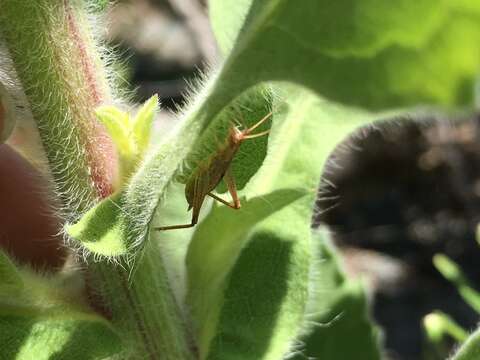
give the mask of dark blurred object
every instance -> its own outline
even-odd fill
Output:
[[[7,145],[0,143],[0,196],[1,200],[0,205],[0,248],[11,256],[18,264],[27,265],[41,271],[55,271],[61,269],[65,262],[68,254],[63,244],[63,238],[61,234],[61,220],[60,215],[55,209],[56,205],[54,198],[49,196],[48,180],[14,150]]]
[[[108,41],[115,46],[127,64],[129,81],[135,89],[135,100],[142,102],[148,98],[154,93],[158,93],[163,106],[173,107],[175,103],[180,104],[184,102],[183,95],[187,87],[186,80],[197,76],[199,70],[203,70],[205,64],[212,62],[216,57],[217,51],[204,6],[197,0],[166,0],[162,1],[146,0],[121,1],[113,7],[109,14],[109,23],[108,32],[106,36]]]
[[[477,115],[470,119],[456,120],[438,119],[433,115],[421,115],[416,119],[404,119],[378,125],[374,128],[363,130],[349,139],[334,152],[330,166],[318,202],[319,208],[330,209],[318,215],[314,222],[329,224],[334,231],[336,241],[345,251],[347,266],[351,273],[364,273],[370,280],[374,297],[374,314],[377,321],[386,330],[387,346],[392,352],[394,359],[420,359],[422,342],[421,318],[434,309],[439,309],[449,314],[468,329],[473,329],[478,321],[478,315],[465,304],[456,291],[432,266],[432,255],[441,252],[460,264],[474,285],[479,286],[480,269],[477,265],[480,257],[480,248],[475,239],[475,229],[480,217],[480,119]],[[390,268],[396,263],[396,272],[390,282],[381,280],[386,274],[386,263]],[[386,257],[391,260],[381,262],[373,260]]]

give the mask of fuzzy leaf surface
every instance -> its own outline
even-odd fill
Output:
[[[261,0],[211,0],[209,4],[213,27],[221,47],[229,55],[222,78],[228,84],[227,89],[234,92],[237,87],[246,88],[262,80],[287,80],[305,85],[325,97],[348,104],[378,109],[421,103],[435,103],[450,105],[471,103],[474,78],[479,65],[478,56],[480,49],[480,6],[478,2],[469,0],[459,2],[455,0],[424,0],[416,1],[404,0],[386,3],[379,0],[356,1],[352,0],[329,1],[323,0],[306,0],[301,4],[286,0],[265,1]]]
[[[120,339],[107,321],[92,311],[82,302],[82,298],[73,285],[75,278],[64,278],[60,275],[53,277],[44,277],[36,274],[27,269],[16,268],[6,255],[0,252],[0,266],[2,275],[0,279],[0,326],[1,352],[2,358],[24,360],[36,359],[40,360],[59,359],[84,359],[88,360],[103,359],[121,351]]]
[[[288,353],[294,339],[301,330],[308,297],[308,281],[312,247],[310,225],[316,188],[324,163],[336,144],[351,131],[369,119],[367,114],[356,114],[330,105],[308,90],[293,86],[282,86],[279,91],[287,101],[283,102],[272,126],[267,156],[262,167],[247,185],[244,192],[246,197],[255,201],[272,199],[281,191],[297,192],[302,189],[305,195],[283,207],[272,205],[268,217],[260,216],[255,220],[256,214],[248,210],[248,201],[239,213],[221,206],[215,207],[196,230],[187,255],[188,291],[187,300],[194,319],[202,359],[280,359]],[[256,221],[246,221],[244,217],[250,217]]]
[[[128,249],[128,239],[125,234],[129,233],[124,227],[124,222],[122,216],[122,194],[117,194],[103,200],[83,215],[79,222],[66,226],[65,229],[69,236],[76,240],[86,249],[93,254],[108,258],[127,255]]]
[[[6,254],[0,251],[0,294],[4,292],[20,291],[23,287],[23,281],[16,267]]]
[[[452,360],[472,360],[480,358],[480,329],[477,329],[474,333],[470,335],[466,341],[451,359]]]
[[[326,232],[318,231],[314,236],[317,260],[312,264],[315,275],[313,279],[311,295],[307,313],[307,327],[309,331],[300,339],[303,345],[299,350],[299,354],[292,358],[298,360],[307,358],[318,359],[329,359],[348,360],[354,358],[360,360],[370,360],[381,359],[379,348],[379,331],[372,323],[368,312],[367,301],[362,285],[358,281],[348,280],[343,272],[338,258]],[[348,336],[348,346],[344,346],[344,340]]]

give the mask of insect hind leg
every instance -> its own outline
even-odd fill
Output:
[[[227,206],[233,209],[240,209],[241,207],[241,206],[240,202],[236,203],[235,202],[231,203],[212,193],[211,192],[207,194],[209,195],[209,196]]]
[[[231,203],[227,201],[212,193],[212,192],[208,193],[209,196],[231,208],[237,210],[241,208],[241,204],[237,192],[236,184],[232,173],[230,168],[228,168],[224,176],[224,180],[226,184],[233,201],[233,203]]]

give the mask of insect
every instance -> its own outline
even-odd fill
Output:
[[[234,177],[231,171],[230,165],[242,142],[248,139],[256,138],[267,134],[269,130],[254,134],[252,132],[270,118],[273,113],[270,112],[254,125],[244,130],[240,130],[237,126],[232,126],[224,143],[218,148],[217,152],[202,162],[198,166],[198,170],[193,173],[187,181],[185,189],[185,196],[189,205],[188,210],[192,210],[192,218],[190,223],[185,224],[157,227],[154,229],[160,231],[187,228],[192,227],[197,224],[200,210],[207,195],[220,202],[234,209],[240,209],[241,204],[237,194],[237,190]],[[212,193],[223,178],[232,199],[231,203]]]

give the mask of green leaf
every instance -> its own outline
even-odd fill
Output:
[[[127,255],[132,244],[128,230],[132,220],[128,213],[123,213],[124,192],[113,195],[101,201],[85,213],[77,223],[70,224],[65,227],[67,233],[91,253],[108,258],[112,258]],[[132,121],[128,114],[113,106],[101,106],[96,111],[97,117],[106,127],[115,144],[120,155],[120,165],[123,181],[127,180],[143,156],[149,144],[152,126],[154,117],[158,110],[158,96],[154,95],[144,103]]]
[[[303,1],[301,6],[294,2],[286,0],[265,1],[261,0],[211,0],[210,5],[213,27],[223,50],[230,53],[220,77],[223,88],[218,91],[237,92],[261,81],[276,80],[286,80],[302,84],[335,101],[372,108],[396,107],[420,103],[438,103],[446,105],[471,104],[474,80],[479,64],[478,55],[480,48],[480,15],[478,2],[464,1],[460,4],[453,0],[436,1],[432,0],[409,1],[405,0],[388,3],[376,0],[359,1],[351,0],[332,1],[312,0]]]
[[[281,1],[253,3],[255,16],[250,17],[224,66],[208,80],[201,91],[185,111],[183,120],[169,138],[150,153],[131,180],[124,194],[124,201],[120,217],[129,231],[125,236],[130,244],[141,248],[145,242],[159,201],[174,177],[183,183],[195,169],[203,149],[214,151],[225,138],[224,130],[231,125],[231,106],[240,111],[244,119],[258,120],[257,116],[251,117],[247,106],[242,106],[243,102],[255,99],[253,86],[267,80],[291,80],[309,86],[310,81],[323,81],[324,76],[336,76],[343,73],[326,68],[315,63],[321,56],[316,53],[292,50],[284,44],[301,47],[301,43],[285,37],[284,33],[272,35],[267,32],[277,27],[266,26],[265,19],[269,19],[268,23],[277,21],[279,16],[288,10],[289,2]],[[236,158],[233,167],[237,172],[239,187],[246,183],[263,159],[259,150],[244,152],[245,156]],[[316,25],[303,20],[291,18],[282,25],[293,27],[295,22],[299,29],[290,29],[294,33],[298,30],[301,34],[306,31],[303,27],[314,28]],[[346,88],[350,91],[361,83],[363,89],[352,98],[359,99],[369,93],[364,87],[370,82],[353,78]],[[245,146],[256,146],[267,138],[245,142]],[[247,2],[242,1],[233,10],[240,8],[248,11]],[[384,86],[378,86],[376,92],[383,95],[388,94]],[[268,96],[264,102],[259,102],[260,108],[269,108]],[[279,103],[285,103],[292,94],[286,93]],[[345,126],[339,123],[338,133],[344,134]],[[154,223],[164,223],[160,212]],[[240,14],[232,12],[224,15],[228,18],[235,17]],[[315,10],[318,6],[310,0],[307,4]],[[367,72],[363,68],[357,73],[361,76],[372,72]],[[282,59],[296,60],[296,63],[284,63]],[[347,65],[346,77],[351,69],[352,64]],[[442,64],[442,74],[447,73]],[[281,53],[288,48],[289,54]],[[277,115],[274,108],[274,123]],[[320,70],[323,77],[317,76]],[[335,80],[335,84],[343,83]],[[417,75],[411,79],[418,79]]]
[[[307,90],[292,86],[277,88],[280,98],[288,99],[277,112],[272,127],[267,156],[261,168],[243,190],[248,199],[265,199],[270,216],[264,219],[259,210],[247,203],[239,214],[221,206],[214,209],[197,228],[187,255],[188,291],[187,301],[195,322],[201,357],[211,359],[280,359],[291,350],[292,340],[301,332],[308,298],[308,281],[311,257],[311,241],[310,220],[317,185],[323,165],[336,144],[355,128],[368,120],[369,116],[331,106]],[[267,204],[281,191],[292,191],[292,189],[302,189],[308,194],[284,207]],[[327,134],[320,142],[319,134]],[[250,217],[256,221],[247,221],[244,217]]]
[[[199,340],[201,352],[205,351],[214,333],[215,325],[221,309],[221,300],[226,278],[249,239],[247,235],[251,230],[253,226],[280,209],[296,200],[305,193],[291,188],[274,192],[242,202],[242,210],[234,211],[224,206],[215,206],[206,218],[197,228],[188,250],[187,261],[189,280],[189,295],[192,312],[200,327],[199,332],[201,336]],[[207,255],[203,249],[210,249]]]
[[[470,335],[466,341],[451,359],[452,360],[475,360],[480,358],[480,329],[477,329],[474,333]]]
[[[84,301],[81,288],[74,285],[79,282],[75,274],[71,275],[40,276],[27,269],[17,269],[4,253],[0,253],[1,274],[0,283],[0,337],[2,346],[1,351],[2,358],[22,360],[79,359],[103,359],[121,351],[121,344],[120,339],[107,321],[92,311]]]
[[[344,7],[317,0],[306,0],[300,8],[309,10],[299,12],[297,4],[284,0],[268,1],[230,0],[224,1],[212,0],[211,4],[214,24],[220,21],[216,32],[224,31],[230,42],[231,51],[220,69],[205,84],[201,92],[185,112],[185,118],[169,139],[158,147],[141,166],[126,189],[123,213],[134,219],[130,223],[129,243],[143,246],[159,200],[175,175],[181,181],[195,169],[190,160],[200,146],[202,135],[208,136],[210,146],[217,146],[222,137],[218,135],[222,124],[230,124],[228,107],[255,85],[269,80],[285,80],[297,83],[335,100],[378,108],[429,101],[447,104],[469,102],[470,90],[477,67],[477,55],[480,44],[479,22],[473,13],[468,15],[464,7],[445,1],[433,9],[431,1],[397,3],[387,8],[374,1],[361,2],[343,1]],[[317,15],[324,19],[335,19],[340,29],[345,29],[338,45],[319,29]],[[351,28],[364,35],[347,44]],[[415,19],[421,19],[419,36],[413,24]],[[332,5],[347,12],[339,14],[330,12]],[[391,21],[391,25],[381,23],[384,15]],[[344,134],[345,127],[340,123],[338,132]],[[186,161],[186,165],[179,174],[177,170]],[[366,21],[377,18],[370,26]],[[353,51],[354,46],[357,54],[345,56]],[[157,223],[163,223],[160,212]],[[415,42],[408,47],[404,44],[410,41]],[[215,136],[205,134],[210,129]],[[287,93],[284,102],[293,94]],[[325,52],[323,46],[331,47]],[[329,20],[326,26],[333,26]],[[406,31],[402,24],[408,24]]]
[[[48,314],[41,314],[27,313],[19,315],[0,314],[0,337],[2,341],[2,355],[5,359],[28,360],[34,359],[39,360],[61,359],[84,360],[104,359],[120,351],[120,341],[108,324],[98,317],[84,317],[80,314],[69,314],[69,316],[62,316],[61,312]]]
[[[299,340],[305,345],[298,349],[298,354],[293,359],[303,359],[307,358],[345,360],[353,359],[364,360],[381,359],[379,348],[379,333],[377,328],[373,325],[369,315],[367,301],[362,284],[357,281],[348,280],[341,268],[338,257],[335,252],[328,235],[325,231],[318,231],[314,237],[317,261],[313,263],[313,271],[314,275],[311,281],[311,297],[309,301],[305,334]],[[347,337],[349,342],[344,342]]]
[[[138,150],[140,156],[142,157],[146,150],[150,142],[151,131],[154,118],[159,109],[158,102],[158,95],[154,95],[146,101],[137,113],[133,121],[133,132]]]
[[[103,257],[110,258],[126,255],[129,249],[128,239],[126,236],[128,233],[125,228],[125,224],[122,217],[122,194],[119,193],[105,199],[92,208],[86,213],[82,217],[79,222],[70,225],[66,225],[65,229],[69,236],[77,241],[90,252]]]
[[[333,56],[342,57],[350,55],[368,56],[385,47],[394,44],[402,45],[408,47],[416,47],[421,45],[441,23],[445,15],[445,10],[443,6],[439,9],[438,3],[428,0],[421,0],[414,3],[408,0],[400,0],[393,5],[374,0],[367,0],[359,4],[349,0],[342,0],[331,3],[323,1],[308,2],[299,6],[291,6],[284,1],[275,1],[275,5],[268,4],[269,11],[278,17],[286,14],[275,14],[276,11],[284,12],[290,9],[292,18],[296,20],[302,15],[304,20],[302,24],[297,23],[298,32],[304,43],[313,49],[317,48],[324,53],[329,53]],[[237,6],[231,8],[228,1],[210,1],[210,11],[215,32],[222,48],[227,49],[232,46],[232,41],[241,30],[242,22],[248,14],[248,9],[262,9],[252,0],[236,1]],[[290,21],[282,27],[285,31],[295,23]],[[335,17],[338,13],[343,15],[341,19]],[[246,18],[247,22],[254,22],[252,18]],[[224,33],[221,29],[229,29],[229,33]],[[310,29],[310,34],[305,31],[308,25]]]
[[[24,285],[20,275],[14,263],[10,260],[8,256],[0,250],[0,294],[6,292],[11,292],[18,291],[22,290]]]
[[[327,299],[322,300],[322,305],[326,305],[331,300],[330,308],[320,307],[323,311],[322,315],[315,318],[316,327],[309,336],[302,340],[306,347],[299,349],[302,355],[292,358],[300,360],[305,358],[347,360],[351,359],[366,360],[373,360],[382,358],[379,348],[379,332],[374,326],[368,313],[365,293],[362,285],[354,282],[347,282],[344,286],[327,291]],[[337,297],[334,302],[330,296]]]

